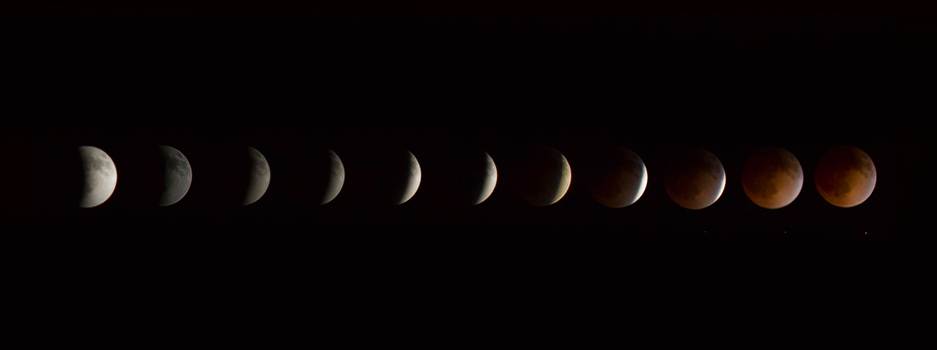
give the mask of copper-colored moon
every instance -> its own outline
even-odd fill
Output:
[[[855,207],[866,201],[871,195],[875,188],[877,177],[876,169],[873,161],[869,155],[857,147],[838,146],[831,149],[821,158],[816,170],[815,179],[817,190],[826,201],[835,206],[843,208]]]
[[[668,196],[678,205],[687,209],[697,210],[706,208],[712,205],[721,197],[726,185],[726,175],[723,165],[716,155],[704,150],[690,150],[671,160],[671,166],[668,172],[665,186]]]
[[[777,148],[768,148],[754,152],[748,159],[743,169],[742,178],[743,189],[751,201],[760,207],[768,209],[779,209],[792,203],[801,192],[804,180],[802,167],[795,155],[785,149]]]

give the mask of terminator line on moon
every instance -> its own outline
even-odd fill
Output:
[[[329,173],[326,185],[326,188],[320,201],[321,206],[327,204],[333,201],[339,194],[344,186],[345,178],[345,170],[344,165],[337,153],[329,149],[328,154],[329,162],[328,160]]]
[[[706,208],[718,201],[724,191],[726,183],[726,175],[724,167],[718,157],[710,152],[700,149],[685,151],[679,154],[675,158],[667,175],[666,184],[666,191],[669,197],[679,206],[687,209],[698,210]]]
[[[485,159],[485,166],[483,178],[480,186],[478,195],[473,204],[478,205],[486,201],[491,195],[495,189],[498,179],[498,173],[496,165],[493,158],[488,153],[484,153]]]
[[[164,186],[159,201],[159,206],[170,206],[182,200],[188,192],[191,186],[193,178],[191,165],[188,160],[182,152],[172,147],[163,145],[159,147],[163,165],[163,178]]]
[[[544,146],[529,147],[514,166],[511,185],[519,197],[530,205],[541,207],[550,206],[560,201],[566,194],[571,184],[572,178],[572,170],[567,158],[560,152],[552,148]]]
[[[242,205],[250,205],[260,200],[266,192],[271,182],[271,170],[269,164],[261,152],[252,147],[248,147],[248,151],[251,164],[250,165],[251,172],[249,177],[249,181],[244,199]]]
[[[866,201],[871,195],[875,188],[877,179],[877,172],[873,161],[869,155],[860,149],[855,147],[838,146],[831,149],[822,157],[816,169],[815,180],[818,191],[825,200],[836,207],[847,208],[858,206]]]
[[[107,201],[113,193],[117,184],[117,170],[114,162],[109,155],[102,150],[92,146],[82,146],[78,149],[81,160],[84,180],[82,194],[78,205],[83,208],[90,208],[98,206]]]
[[[612,150],[605,161],[607,165],[600,175],[592,190],[593,197],[597,202],[610,208],[622,208],[632,205],[641,198],[647,186],[648,180],[648,172],[643,160],[633,151],[623,148],[617,148]]]
[[[415,155],[411,152],[407,151],[408,159],[408,174],[402,191],[396,202],[397,205],[401,205],[409,201],[418,191],[422,178],[422,173],[420,165]]]
[[[743,189],[752,202],[765,209],[779,209],[792,203],[799,195],[803,186],[803,172],[800,162],[791,152],[780,148],[768,148],[753,152],[746,163],[742,175]]]

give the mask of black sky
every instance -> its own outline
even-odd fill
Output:
[[[912,204],[911,178],[923,153],[916,116],[926,115],[926,90],[917,87],[928,75],[928,49],[921,32],[884,18],[849,19],[802,17],[790,19],[666,17],[578,18],[354,18],[259,20],[253,24],[222,19],[190,20],[145,20],[140,24],[118,19],[83,25],[71,32],[38,31],[16,53],[18,71],[12,83],[19,118],[28,124],[4,129],[4,142],[21,150],[30,169],[30,192],[20,188],[14,193],[42,205],[8,210],[16,222],[95,226],[104,224],[116,230],[146,222],[191,227],[254,225],[292,232],[328,227],[395,224],[424,226],[421,232],[473,225],[536,227],[571,225],[605,235],[658,239],[726,238],[731,239],[895,238]],[[302,160],[333,148],[347,165],[349,177],[376,175],[367,170],[375,154],[388,149],[408,149],[418,156],[428,182],[453,154],[488,151],[498,163],[514,150],[533,144],[549,145],[563,152],[572,162],[574,182],[566,199],[549,208],[532,208],[514,199],[501,183],[490,200],[479,208],[453,208],[433,203],[434,194],[419,192],[405,207],[379,206],[345,192],[326,208],[302,202],[288,185],[302,182],[292,171],[308,171]],[[72,148],[87,144],[105,149],[120,167],[145,167],[145,151],[162,143],[181,149],[193,164],[194,182],[190,194],[176,208],[141,208],[121,182],[109,203],[90,212],[62,206],[69,165],[62,163]],[[670,150],[686,146],[700,147],[715,153],[727,168],[728,184],[722,197],[713,207],[697,212],[680,209],[666,198],[659,176]],[[813,188],[812,171],[823,151],[837,144],[855,145],[868,152],[876,163],[880,181],[869,202],[845,211],[826,204]],[[804,190],[792,205],[779,211],[760,210],[745,197],[738,178],[747,152],[763,146],[785,147],[799,157],[805,172]],[[611,211],[593,202],[577,174],[588,172],[596,154],[613,145],[631,147],[645,160],[651,177],[645,196],[634,206]],[[270,162],[274,178],[268,193],[255,208],[224,208],[207,188],[226,175],[218,157],[245,145],[259,148]],[[109,30],[108,23],[124,25],[125,31]]]

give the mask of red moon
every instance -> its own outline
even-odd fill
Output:
[[[756,151],[750,156],[743,169],[742,178],[743,189],[751,201],[760,207],[768,209],[778,209],[786,206],[793,202],[801,192],[804,180],[802,167],[795,155],[788,151],[780,148],[769,148]]]
[[[873,161],[867,153],[856,147],[839,146],[831,149],[822,157],[816,170],[815,179],[817,190],[825,200],[836,207],[847,208],[858,206],[867,200],[871,195],[876,185],[877,175],[876,169]]]

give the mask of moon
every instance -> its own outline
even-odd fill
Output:
[[[102,150],[98,148],[90,146],[80,146],[79,151],[82,164],[83,174],[84,179],[83,184],[83,191],[79,203],[80,207],[85,208],[90,208],[98,206],[107,201],[113,193],[116,187],[117,181],[117,172],[115,164],[109,155]]]
[[[271,179],[271,172],[270,167],[266,159],[260,151],[252,147],[248,147],[248,152],[250,163],[250,174],[246,193],[242,203],[245,206],[250,205],[260,200],[266,192],[269,186]]]
[[[421,186],[421,191],[427,203],[432,203],[436,206],[444,206],[450,208],[462,208],[479,205],[489,200],[498,183],[499,177],[498,169],[494,160],[490,154],[484,151],[460,149],[450,149],[444,152],[440,152],[438,158],[430,158],[429,167],[425,170],[433,175],[425,178]]]
[[[159,150],[163,164],[163,178],[164,186],[159,201],[159,206],[170,206],[182,200],[189,191],[192,181],[192,169],[188,160],[181,151],[170,146],[159,146]]]
[[[616,148],[604,161],[606,162],[600,171],[592,190],[593,198],[601,204],[611,208],[622,208],[632,205],[641,198],[647,186],[648,180],[648,172],[643,160],[634,152],[625,148]]]
[[[700,149],[688,151],[675,157],[672,161],[665,183],[666,193],[679,206],[687,209],[698,210],[706,208],[712,205],[721,197],[726,185],[726,173],[720,160],[713,153]]]
[[[407,170],[404,176],[405,182],[401,190],[395,198],[395,202],[397,205],[401,205],[409,201],[417,192],[421,183],[422,174],[420,165],[415,155],[411,152],[407,151],[408,158],[408,163]]]
[[[514,169],[516,173],[512,184],[519,197],[531,205],[536,206],[547,206],[555,204],[565,196],[571,184],[572,174],[569,162],[561,152],[549,147],[540,146],[529,148],[524,156],[519,159]]]
[[[324,205],[330,203],[338,196],[344,186],[345,178],[345,168],[343,163],[338,154],[331,150],[328,150],[328,164],[329,172],[325,190],[319,204]]]
[[[473,205],[478,205],[486,201],[490,197],[497,185],[498,175],[497,168],[493,158],[488,153],[484,153],[484,164],[482,176],[482,180],[478,188],[478,194],[473,203]]]
[[[822,157],[817,167],[815,175],[815,182],[818,191],[825,200],[836,207],[849,208],[857,206],[863,203],[870,197],[876,186],[877,176],[876,168],[872,159],[867,153],[857,147],[839,146],[831,149]]]
[[[755,151],[747,161],[743,169],[742,178],[743,189],[752,202],[760,207],[768,209],[779,209],[791,204],[798,196],[802,190],[804,179],[803,171],[800,163],[794,154],[784,149],[778,148],[769,148]]]

